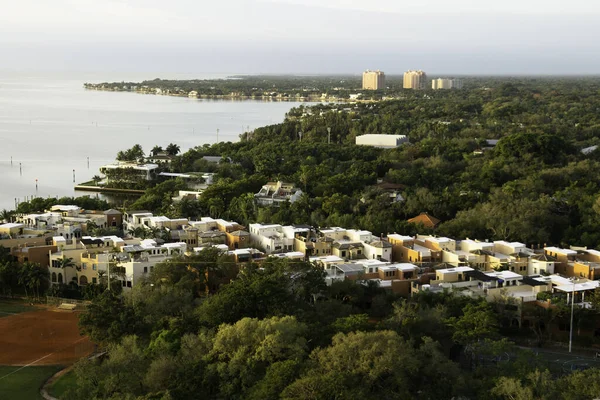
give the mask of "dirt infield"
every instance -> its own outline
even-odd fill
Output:
[[[77,325],[78,313],[50,310],[38,310],[0,318],[0,365],[70,365],[79,359],[92,353],[94,346],[88,338],[80,336]]]

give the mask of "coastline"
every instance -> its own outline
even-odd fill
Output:
[[[363,103],[376,102],[380,100],[349,98],[342,98],[330,96],[287,96],[280,94],[273,96],[264,95],[260,96],[251,96],[234,94],[222,95],[211,95],[205,94],[191,95],[188,93],[175,93],[168,91],[163,91],[158,88],[136,89],[126,89],[110,87],[101,87],[89,85],[84,85],[84,90],[115,92],[135,93],[138,94],[164,96],[179,97],[195,99],[216,100],[234,100],[238,101],[261,100],[267,102],[296,102],[300,103],[304,102],[325,103]]]

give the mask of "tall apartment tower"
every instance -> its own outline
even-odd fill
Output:
[[[426,83],[427,77],[425,72],[420,70],[416,71],[410,70],[404,73],[403,86],[405,89],[409,89],[420,90],[426,88]]]
[[[440,78],[436,79],[432,79],[432,89],[461,89],[463,85],[461,79],[447,79]]]
[[[379,90],[385,88],[385,76],[384,72],[378,70],[374,71],[366,70],[368,71],[363,72],[362,89],[365,90]]]

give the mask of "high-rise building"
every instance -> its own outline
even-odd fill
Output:
[[[432,89],[461,89],[463,84],[461,79],[451,79],[440,78],[436,79],[432,79]]]
[[[420,70],[416,71],[410,70],[404,73],[403,86],[406,89],[411,89],[420,90],[426,88],[426,83],[427,77],[425,72]]]
[[[366,70],[368,71],[363,72],[363,77],[362,90],[379,90],[385,88],[385,76],[384,72],[378,70],[374,71]]]

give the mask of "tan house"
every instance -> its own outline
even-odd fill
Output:
[[[242,230],[237,230],[232,232],[226,232],[226,243],[231,250],[235,249],[239,249],[248,248],[250,245],[250,233],[246,231]]]
[[[406,253],[408,248],[414,244],[414,238],[410,236],[406,236],[397,234],[387,234],[387,240],[392,246],[392,256],[391,258],[392,262],[398,262],[403,261],[407,258]]]
[[[452,268],[440,269],[436,271],[436,281],[447,282],[451,283],[453,282],[457,282],[469,280],[467,273],[475,270],[470,267],[456,267]]]
[[[36,263],[44,267],[50,267],[50,258],[49,254],[58,250],[57,246],[51,245],[46,245],[42,246],[24,247],[20,247],[14,248],[10,253],[16,258],[18,263],[22,263],[27,262],[32,263]]]
[[[24,231],[25,226],[24,224],[16,223],[6,223],[0,225],[0,237],[15,238],[18,236],[23,234],[23,229]]]
[[[310,232],[307,236],[300,235],[296,235],[294,239],[294,247],[295,251],[302,252],[308,257],[325,255],[329,255],[333,254],[334,241],[332,238],[325,236],[318,236]]]
[[[338,257],[350,260],[354,260],[361,259],[365,258],[365,253],[364,246],[362,242],[341,241],[335,241],[332,246],[332,254]]]

